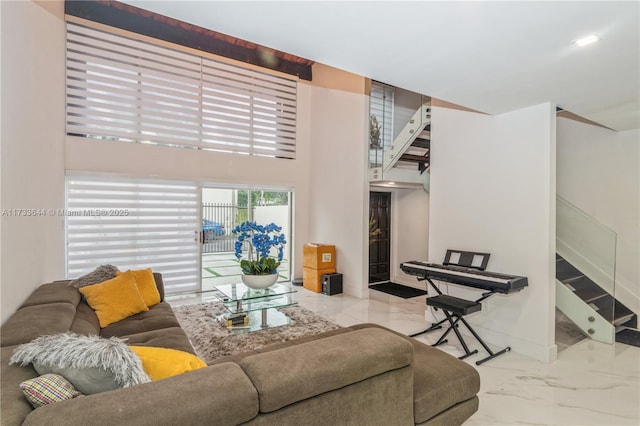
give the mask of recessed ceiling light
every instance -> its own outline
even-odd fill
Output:
[[[591,35],[575,40],[575,44],[581,47],[591,44],[599,40],[599,39],[596,35],[592,34]]]

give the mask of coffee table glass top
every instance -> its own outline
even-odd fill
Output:
[[[293,324],[293,320],[284,313],[275,309],[297,304],[293,297],[295,292],[290,283],[280,283],[263,290],[250,289],[241,283],[236,283],[216,286],[213,292],[214,296],[221,301],[231,315],[242,313],[247,316],[248,323],[228,326],[229,330],[234,333],[241,333],[257,331],[267,328]],[[220,320],[224,320],[224,314]]]
[[[224,305],[231,313],[248,312],[259,310],[289,306],[297,303],[292,296],[297,291],[291,287],[290,283],[282,283],[276,284],[266,289],[260,290],[251,289],[241,283],[217,285],[213,292],[216,298],[221,301]]]

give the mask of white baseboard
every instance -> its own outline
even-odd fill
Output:
[[[557,358],[557,346],[555,343],[550,345],[543,345],[532,342],[519,337],[506,334],[487,329],[479,325],[469,323],[478,334],[489,346],[494,352],[496,352],[508,346],[515,352],[545,363],[553,363]],[[482,347],[466,329],[466,327],[459,327],[460,331],[466,336],[472,337],[468,341],[471,347],[478,347],[479,351],[483,351]]]

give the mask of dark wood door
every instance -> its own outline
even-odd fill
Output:
[[[391,192],[370,192],[370,216],[369,263],[369,283],[381,282],[390,280],[390,239],[391,217]]]

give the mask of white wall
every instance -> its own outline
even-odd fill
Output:
[[[64,173],[63,158],[65,65],[64,60],[64,2],[2,2],[1,4],[1,49],[2,85],[1,112],[2,117],[1,138],[1,207],[3,211],[13,209],[44,209],[44,216],[29,217],[4,214],[1,219],[1,260],[2,268],[0,277],[1,321],[5,321],[36,287],[48,281],[64,277],[64,244],[62,220],[48,214],[46,210],[64,207]]]
[[[498,347],[511,346],[513,350],[544,361],[551,361],[557,355],[554,341],[555,297],[554,283],[555,261],[555,106],[543,104],[496,116],[491,116],[434,106],[432,110],[432,154],[430,204],[429,261],[441,263],[448,248],[492,253],[487,270],[527,276],[530,285],[520,292],[509,295],[496,295],[485,301],[481,312],[467,317],[481,336]],[[463,298],[476,299],[481,293],[455,285],[443,286],[444,291]]]
[[[423,189],[399,189],[392,192],[392,224],[391,275],[392,281],[421,289],[425,289],[425,283],[417,281],[415,276],[406,274],[400,270],[400,263],[413,260],[428,260],[429,245],[429,194]]]
[[[616,262],[616,296],[627,306],[636,312],[640,312],[640,129],[617,132],[565,118],[557,118],[557,193],[564,198],[597,220],[617,233]]]
[[[310,241],[336,245],[336,255],[337,271],[343,273],[343,288],[345,293],[358,297],[368,297],[367,277],[368,261],[365,257],[368,240],[367,222],[368,212],[367,152],[368,142],[368,98],[365,94],[365,78],[317,64],[313,68],[312,102],[310,136],[311,146],[310,221]]]

